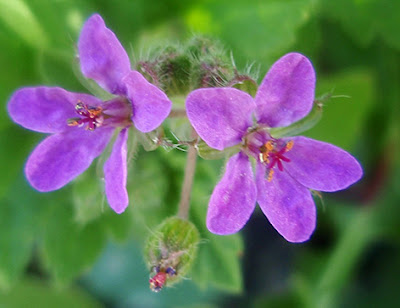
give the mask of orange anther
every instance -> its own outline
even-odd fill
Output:
[[[269,141],[265,143],[265,147],[267,152],[268,153],[272,151],[273,151],[274,147],[274,146],[271,140],[269,140]]]
[[[79,121],[81,119],[71,118],[73,119],[68,119],[67,121],[67,125],[70,126],[77,126],[81,124]]]
[[[102,111],[103,111],[101,107],[96,107],[98,108],[95,108],[91,109],[93,108],[88,109],[89,115],[92,118],[94,118],[101,115]]]
[[[268,175],[268,179],[267,177],[268,182],[271,182],[273,177],[274,171],[273,169],[270,169]]]
[[[295,141],[291,140],[286,144],[285,148],[285,152],[287,152],[291,150],[293,148],[294,142]]]

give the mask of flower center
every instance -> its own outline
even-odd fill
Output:
[[[81,117],[71,118],[67,120],[68,126],[78,126],[80,127],[87,124],[85,128],[92,131],[103,124],[104,118],[102,112],[103,110],[101,106],[97,107],[89,106],[79,100],[75,107],[76,112]]]
[[[268,176],[268,181],[272,180],[274,172],[273,168],[276,166],[278,167],[279,171],[283,171],[283,165],[282,161],[286,162],[290,162],[290,159],[284,156],[284,154],[292,149],[294,143],[292,139],[282,147],[279,146],[275,140],[269,140],[259,148],[260,152],[259,157],[260,162],[265,163],[269,169]]]

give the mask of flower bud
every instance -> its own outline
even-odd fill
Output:
[[[147,240],[145,248],[145,259],[151,271],[152,276],[149,281],[151,291],[158,292],[165,286],[170,286],[183,278],[190,268],[196,256],[199,239],[199,233],[195,226],[189,221],[176,217],[172,217],[165,220],[150,236]]]
[[[176,53],[171,53],[166,56],[160,65],[159,72],[163,86],[164,90],[171,96],[189,93],[191,89],[190,88],[190,73],[192,69],[191,59],[188,55]]]
[[[195,37],[190,41],[189,41],[186,47],[187,52],[193,56],[193,67],[190,78],[193,89],[208,87],[216,87],[227,86],[234,77],[236,69],[235,65],[227,55],[226,51],[218,41],[203,37]]]
[[[150,53],[147,59],[143,59],[136,63],[136,69],[142,73],[149,81],[155,84],[159,87],[169,96],[185,96],[191,91],[198,88],[211,87],[220,87],[227,86],[238,83],[233,81],[237,75],[237,70],[234,63],[226,51],[218,41],[199,36],[196,36],[183,45],[171,44],[158,48],[154,48]]]

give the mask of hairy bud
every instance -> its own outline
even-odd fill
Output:
[[[151,234],[146,243],[145,252],[145,259],[151,271],[152,276],[149,281],[151,291],[158,292],[165,286],[170,286],[183,278],[190,268],[196,256],[199,239],[199,233],[195,226],[189,221],[176,217],[172,217],[167,219]]]

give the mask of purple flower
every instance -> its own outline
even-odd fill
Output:
[[[106,27],[102,18],[98,15],[93,15],[86,22],[81,32],[78,44],[79,57],[82,71],[85,76],[93,79],[106,90],[115,95],[112,100],[104,101],[90,95],[70,92],[57,87],[28,87],[17,90],[12,96],[8,104],[8,112],[14,121],[27,129],[52,134],[43,140],[32,152],[26,164],[25,171],[27,179],[34,188],[43,192],[56,190],[64,186],[88,168],[94,159],[102,153],[115,131],[119,131],[109,157],[104,166],[105,192],[111,208],[118,213],[123,213],[129,202],[126,189],[127,173],[127,148],[128,128],[133,124],[140,132],[148,132],[158,127],[170,112],[171,102],[163,92],[148,82],[139,72],[131,70],[128,55],[113,32]]]
[[[315,86],[315,72],[309,60],[301,54],[290,53],[278,60],[271,68],[262,82],[254,99],[246,93],[233,88],[211,88],[194,90],[187,98],[186,105],[189,120],[199,135],[210,147],[220,150],[242,143],[242,150],[228,160],[224,176],[215,188],[210,199],[207,217],[207,227],[211,232],[223,235],[235,233],[245,225],[253,211],[257,201],[269,221],[284,238],[291,242],[302,242],[308,240],[316,226],[316,210],[310,189],[329,192],[345,189],[362,177],[362,170],[357,160],[345,151],[333,145],[300,136],[275,139],[270,133],[270,128],[287,126],[303,118],[309,113],[313,106]],[[256,176],[254,180],[250,157],[256,158]],[[253,127],[253,113],[257,121],[257,125]]]

